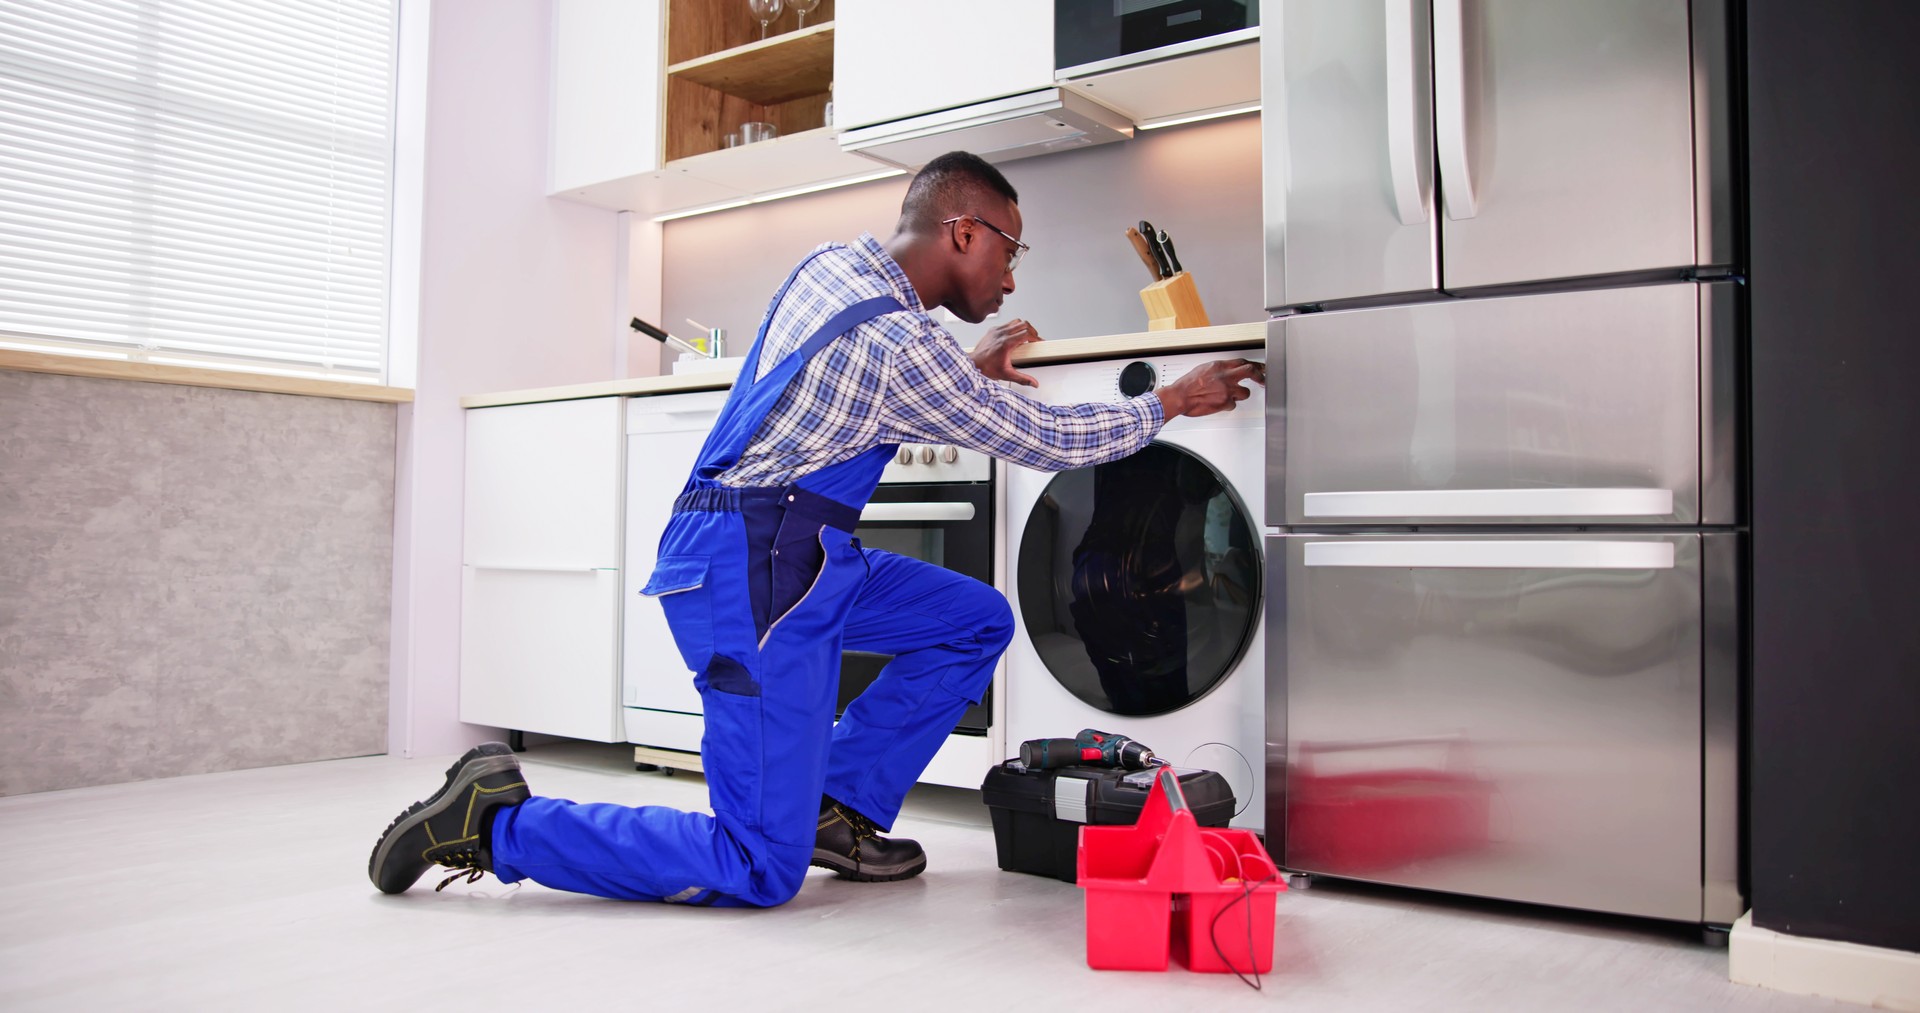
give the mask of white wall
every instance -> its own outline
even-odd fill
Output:
[[[1152,279],[1123,235],[1126,227],[1143,218],[1170,233],[1215,325],[1265,320],[1262,265],[1260,117],[1244,116],[1139,133],[1129,141],[1007,162],[999,167],[1020,195],[1025,240],[1032,245],[998,319],[1024,318],[1049,339],[1145,331],[1147,318],[1138,293]],[[679,334],[692,334],[685,317],[728,329],[731,350],[746,350],[772,295],[793,265],[819,243],[852,239],[865,229],[884,241],[893,230],[909,176],[667,222],[663,325]],[[958,324],[951,327],[963,345],[971,344],[986,327]]]
[[[464,421],[457,399],[464,394],[605,380],[626,372],[615,363],[626,350],[616,327],[629,297],[620,264],[627,228],[614,213],[547,198],[549,4],[543,0],[463,0],[433,4],[429,28],[416,399],[401,415],[396,484],[395,594],[389,751],[408,756],[453,753],[498,733],[457,720]]]

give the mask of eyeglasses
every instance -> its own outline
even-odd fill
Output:
[[[1015,245],[1009,254],[1006,269],[1009,273],[1014,272],[1024,255],[1032,248],[979,216],[968,214],[948,219],[938,223],[944,226],[952,224],[964,218],[971,218],[1002,236]]]

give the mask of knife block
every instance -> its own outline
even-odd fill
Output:
[[[1140,294],[1148,319],[1148,331],[1209,326],[1209,320],[1190,274],[1183,270],[1167,278],[1157,281],[1142,289]]]

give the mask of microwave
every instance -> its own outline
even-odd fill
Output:
[[[1259,0],[1055,0],[1055,65],[1061,73],[1091,71],[1094,64],[1125,63],[1175,55],[1205,46],[1236,41],[1215,36],[1247,37],[1259,24]]]

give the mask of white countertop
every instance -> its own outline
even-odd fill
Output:
[[[1257,322],[1205,327],[1043,341],[1021,347],[1011,359],[1016,366],[1109,359],[1146,354],[1256,348],[1266,341],[1266,324]],[[644,396],[730,388],[733,372],[700,372],[669,376],[629,378],[571,385],[462,396],[460,403],[463,408],[483,407],[612,396]]]

